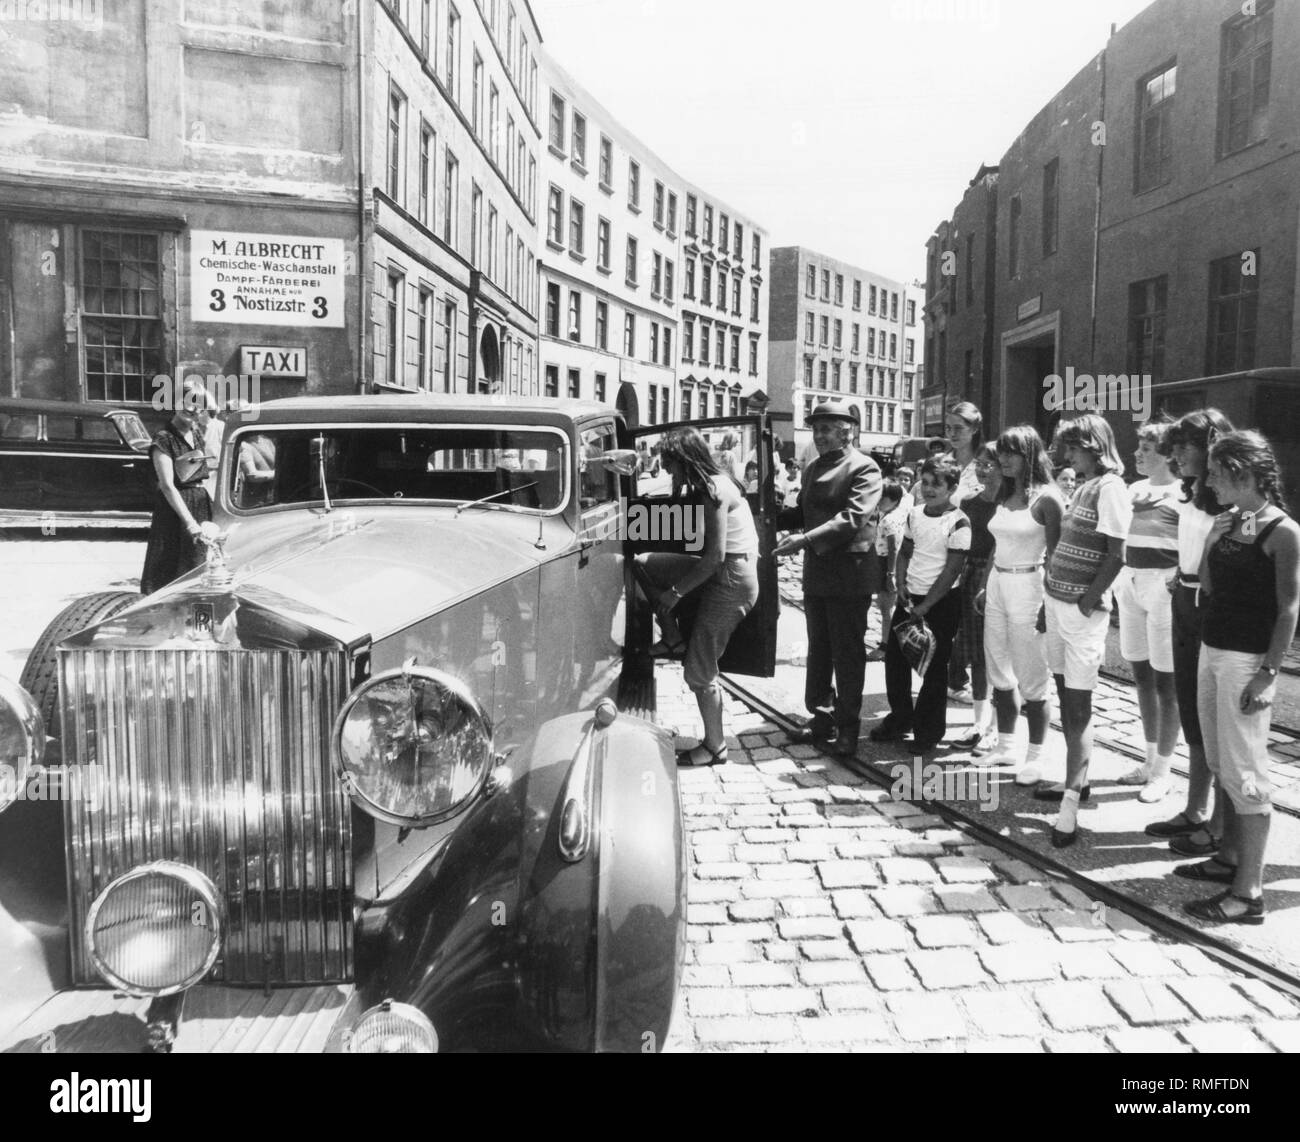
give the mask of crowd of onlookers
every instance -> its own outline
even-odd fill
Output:
[[[948,410],[945,435],[918,470],[904,465],[883,480],[876,464],[853,448],[854,423],[846,405],[827,400],[810,417],[817,454],[800,472],[789,468],[777,478],[783,556],[802,550],[809,645],[806,702],[812,720],[800,737],[848,756],[856,752],[864,662],[884,660],[889,713],[869,731],[873,742],[906,742],[914,755],[959,744],[991,766],[1008,766],[1037,799],[1058,805],[1050,840],[1058,848],[1078,841],[1080,807],[1089,803],[1093,700],[1115,610],[1121,653],[1132,669],[1145,744],[1145,760],[1119,779],[1145,803],[1161,803],[1171,792],[1170,770],[1180,730],[1188,746],[1190,772],[1186,806],[1146,829],[1182,856],[1207,858],[1175,868],[1176,876],[1221,885],[1219,894],[1187,905],[1188,912],[1207,922],[1263,922],[1262,877],[1271,806],[1267,741],[1277,675],[1295,632],[1300,602],[1300,529],[1286,512],[1278,464],[1267,439],[1256,431],[1236,431],[1215,408],[1141,426],[1133,459],[1126,465],[1107,420],[1091,413],[1061,423],[1050,443],[1025,424],[986,441],[979,409],[965,402]],[[1054,698],[1065,738],[1064,781],[1043,780]],[[973,729],[959,742],[945,742],[950,701],[973,705]],[[873,596],[881,609],[882,641],[868,653],[862,640]],[[1028,745],[1018,745],[1017,725],[1024,714]]]

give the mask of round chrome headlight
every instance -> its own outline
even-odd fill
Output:
[[[22,795],[29,771],[39,766],[44,756],[45,736],[43,720],[35,702],[25,689],[6,677],[0,676],[0,813]]]
[[[494,759],[491,727],[486,714],[461,682],[437,670],[412,667],[384,672],[358,688],[347,700],[336,722],[333,737],[336,765],[349,795],[362,808],[377,818],[396,824],[419,827],[435,824],[459,813],[481,789]]]
[[[348,1042],[348,1052],[356,1054],[383,1053],[437,1053],[438,1039],[432,1023],[420,1010],[410,1005],[385,1000],[362,1015],[353,1029]]]
[[[189,866],[168,860],[142,865],[112,882],[92,903],[85,923],[86,942],[94,967],[111,984],[133,995],[164,996],[180,992],[200,981],[216,963],[222,940],[222,917],[216,888],[204,874]]]

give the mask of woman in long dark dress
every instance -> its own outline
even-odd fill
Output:
[[[150,595],[204,562],[206,549],[200,541],[202,525],[211,521],[211,501],[204,485],[209,470],[202,453],[202,433],[198,430],[196,413],[187,409],[179,409],[168,424],[154,437],[150,453],[158,483],[141,581],[142,593]]]

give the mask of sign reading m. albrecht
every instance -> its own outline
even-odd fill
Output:
[[[337,238],[301,237],[197,230],[190,233],[191,269],[191,316],[195,322],[335,328],[344,328],[345,241]]]

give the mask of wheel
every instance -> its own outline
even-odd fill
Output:
[[[57,705],[58,682],[55,650],[58,644],[69,636],[109,618],[141,599],[141,595],[133,592],[110,591],[98,593],[76,600],[57,615],[41,634],[27,660],[20,678],[20,684],[32,696],[43,718],[47,735],[58,738]]]
[[[389,498],[388,494],[363,481],[347,478],[335,478],[327,480],[327,486],[332,485],[336,486],[351,485],[365,489],[373,493],[380,498]],[[318,482],[313,481],[298,488],[287,497],[287,501],[291,502],[296,500],[299,494],[319,487]]]

